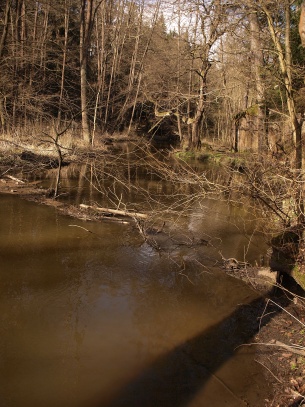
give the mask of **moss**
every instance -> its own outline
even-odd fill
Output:
[[[197,157],[199,161],[205,162],[211,159],[212,157],[212,155],[208,153],[204,153],[202,154],[201,154]]]
[[[213,154],[211,158],[215,161],[213,162],[219,163],[223,161],[224,157],[225,156],[221,153],[217,153]]]
[[[229,150],[229,148],[225,148],[213,149],[210,145],[206,143],[202,143],[201,150],[197,151],[198,150],[185,150],[183,149],[172,152],[177,158],[182,160],[187,161],[197,160],[203,162],[212,162],[218,165],[228,166],[237,170],[243,172],[247,166],[247,161],[253,159],[253,153],[248,151],[240,152],[236,153]]]
[[[218,153],[206,152],[201,152],[182,150],[184,151],[176,151],[174,154],[176,157],[182,160],[188,161],[189,160],[198,160],[204,162],[215,159],[215,155],[221,157],[222,155]]]
[[[179,158],[180,159],[187,160],[191,160],[196,158],[196,156],[195,152],[191,151],[177,151],[176,153],[175,151],[175,156]]]
[[[256,104],[251,106],[246,110],[247,115],[253,116],[257,116],[259,112],[259,106],[260,105]]]
[[[298,366],[297,366],[296,362],[292,361],[290,364],[291,371],[292,369],[293,371],[297,369]]]
[[[305,290],[305,275],[303,271],[301,270],[299,265],[295,265],[292,271],[292,276],[301,287]]]

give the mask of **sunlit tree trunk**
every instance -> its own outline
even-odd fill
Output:
[[[88,65],[88,54],[90,47],[90,36],[92,21],[92,6],[93,8],[92,0],[82,0],[81,9],[80,39],[80,67],[81,107],[82,138],[86,144],[90,144],[91,138],[89,123],[88,100],[87,93],[88,95],[87,87]]]
[[[107,5],[104,0],[97,14],[97,20],[95,28],[96,49],[97,53],[97,86],[95,98],[94,115],[93,120],[92,139],[91,141],[93,146],[98,122],[98,119],[101,126],[102,124],[101,116],[103,109],[101,109],[101,104],[104,100],[106,85],[106,78],[108,58],[108,45],[106,35],[107,37],[107,19],[106,15],[107,11]],[[103,128],[100,129],[103,131]]]
[[[12,2],[12,0],[7,0],[5,6],[3,20],[1,37],[0,38],[0,68],[2,64],[2,59],[6,42],[8,32],[9,20],[10,13]],[[2,94],[1,96],[0,94],[0,117],[1,129],[4,130],[6,126],[6,122],[5,103],[5,99]],[[1,76],[1,71],[0,74]]]
[[[282,46],[281,37],[277,35],[276,28],[273,23],[273,20],[271,14],[267,8],[263,5],[263,9],[268,21],[268,25],[272,40],[276,49],[279,62],[279,67],[284,81],[287,101],[287,106],[292,127],[295,146],[295,169],[302,170],[302,138],[301,133],[302,121],[299,120],[296,110],[295,100],[293,93],[292,73],[291,54],[290,25],[290,5],[288,1],[286,1],[285,10],[286,25],[285,32],[285,48]]]
[[[31,67],[29,81],[30,86],[34,85],[33,84],[33,81],[35,74],[34,68],[35,64],[35,59],[37,55],[37,46],[38,40],[37,42],[38,28],[38,17],[40,4],[39,6],[38,2],[35,6],[34,11],[34,18],[32,28],[32,34],[31,38],[32,50],[31,63]]]
[[[197,62],[197,68],[195,71],[197,75],[198,83],[198,93],[195,112],[192,121],[191,143],[188,144],[191,149],[200,148],[201,144],[201,130],[206,108],[207,82],[207,77],[211,67],[211,54],[216,43],[223,35],[226,31],[227,27],[226,13],[225,12],[228,5],[220,0],[213,0],[195,3],[195,8],[197,16],[195,26],[199,25],[195,29],[194,43],[193,45],[196,50]],[[198,43],[198,36],[201,36],[201,44]],[[198,35],[195,34],[198,29]]]
[[[255,91],[256,95],[257,113],[255,117],[255,129],[254,131],[256,135],[256,149],[261,152],[267,149],[266,130],[266,108],[264,82],[262,76],[262,72],[264,64],[264,60],[260,38],[260,28],[256,10],[251,8],[249,13],[250,33],[251,62],[251,64],[253,75]]]
[[[210,68],[210,64],[208,61],[204,61],[202,69],[200,72],[197,72],[199,77],[199,93],[196,110],[195,115],[193,119],[192,126],[192,147],[195,148],[200,149],[201,145],[200,129],[204,115],[205,109],[206,100],[207,84],[207,75]]]
[[[62,66],[61,73],[60,92],[59,97],[58,118],[58,126],[60,126],[61,119],[62,113],[62,106],[64,102],[65,79],[66,65],[67,61],[68,43],[69,28],[70,10],[70,6],[69,1],[65,0],[64,5],[64,40],[62,54]]]
[[[142,82],[142,76],[144,63],[151,43],[153,34],[157,24],[159,13],[160,8],[161,0],[157,0],[155,4],[154,12],[153,17],[151,23],[150,31],[145,45],[143,50],[138,59],[138,64],[134,63],[133,70],[132,74],[129,79],[130,80],[129,85],[128,100],[131,100],[133,106],[129,123],[128,130],[128,134],[131,130],[132,125],[134,117],[135,110],[139,95]],[[134,58],[135,62],[139,53],[138,48],[139,48],[139,44],[136,45]],[[134,96],[132,94],[132,85],[136,88],[136,92]],[[139,29],[138,34],[138,40],[140,40],[141,31]],[[136,64],[137,66],[137,73],[136,70]],[[141,22],[141,28],[142,26],[142,20]],[[141,19],[143,17],[141,14]],[[133,100],[130,99],[133,97]],[[143,6],[144,8],[144,1]]]
[[[292,73],[291,44],[290,32],[291,16],[290,4],[289,0],[285,0],[285,6],[284,10],[285,14],[285,28],[284,37],[285,47],[283,47],[280,36],[277,35],[276,28],[273,22],[272,15],[266,6],[263,6],[262,8],[267,18],[270,34],[276,50],[279,62],[279,66],[285,87],[287,105],[291,126],[293,130],[293,135],[295,147],[295,168],[297,171],[299,177],[297,185],[296,198],[298,205],[298,223],[300,224],[304,223],[304,207],[302,179],[302,165],[303,157],[302,134],[302,130],[303,118],[299,118],[297,114],[293,90]]]
[[[121,109],[120,113],[118,117],[117,123],[118,127],[124,119],[124,115],[131,102],[132,104],[132,96],[134,88],[135,88],[137,75],[139,74],[140,65],[139,60],[140,60],[139,53],[139,49],[142,32],[142,23],[144,7],[144,3],[143,0],[138,6],[134,3],[130,3],[130,12],[132,16],[131,19],[135,27],[135,33],[132,27],[129,27],[130,32],[130,36],[134,37],[134,47],[132,51],[130,49],[131,57],[129,70],[128,83],[127,88],[125,92],[126,94],[125,100]],[[135,10],[137,10],[137,19],[135,19]]]
[[[105,125],[107,125],[111,111],[111,98],[115,84],[117,76],[119,75],[120,61],[121,61],[127,34],[126,31],[127,26],[124,26],[125,5],[125,0],[122,0],[118,3],[117,8],[116,23],[114,23],[112,13],[112,8],[109,13],[110,17],[108,22],[111,27],[112,31],[111,40],[112,56],[111,67],[109,75],[107,96],[105,104],[105,108],[104,121]]]
[[[47,50],[47,40],[48,34],[49,20],[49,16],[50,8],[49,4],[46,4],[44,10],[44,17],[43,26],[40,39],[41,46],[40,53],[40,67],[43,73],[43,84],[45,83],[46,79],[46,70]]]

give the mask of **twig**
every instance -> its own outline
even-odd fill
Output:
[[[267,306],[269,301],[270,302],[277,306],[283,311],[285,312],[298,322],[304,327],[305,327],[305,324],[303,323],[297,318],[288,311],[278,304],[272,300],[270,299],[267,300]]]
[[[259,325],[259,331],[261,328],[262,319],[266,316],[272,313],[265,314],[266,310],[268,306],[268,301],[267,301],[264,308],[263,312],[260,318],[258,319],[260,320]]]
[[[8,169],[1,174],[0,173],[0,178],[2,178],[5,174],[11,170],[11,168]]]
[[[214,373],[206,366],[204,365],[200,362],[194,357],[189,354],[188,355],[194,363],[204,368],[213,379],[217,381],[220,385],[224,387],[226,391],[228,391],[232,396],[233,397],[241,403],[246,406],[248,406],[248,403],[244,400],[242,399],[229,388],[229,386]]]
[[[195,258],[195,262],[201,266],[205,269],[207,270],[203,270],[200,274],[206,273],[208,274],[212,274],[212,273],[209,268],[200,262],[196,259]]]
[[[282,383],[282,382],[269,368],[261,362],[255,359],[255,361],[265,368],[267,370],[268,370],[271,375],[280,383]]]
[[[239,345],[236,349],[243,346],[254,346],[252,345],[259,346],[263,346],[280,347],[290,351],[291,352],[297,354],[301,356],[305,356],[305,350],[303,351],[299,349],[295,349],[293,345],[287,345],[279,341],[275,340],[275,342],[273,343],[252,343]]]
[[[186,270],[186,266],[184,260],[182,260],[182,267],[180,271],[179,270],[178,274],[183,276],[186,277],[189,282],[193,285],[195,285],[187,275],[182,272]]]
[[[242,399],[229,388],[218,376],[213,373],[209,371],[209,372],[213,378],[225,388],[234,398],[243,404],[243,405],[248,406],[248,403],[244,400]]]
[[[181,270],[178,274],[187,278],[188,281],[193,285],[195,285],[192,281],[186,274],[182,273],[182,272]]]
[[[277,283],[274,285],[282,290],[282,291],[291,295],[296,299],[300,301],[299,302],[303,305],[301,306],[305,306],[305,300],[304,296],[297,295],[297,294],[292,292],[278,283]]]
[[[296,345],[292,344],[291,345],[287,345],[281,342],[276,340],[275,345],[282,347],[296,354],[303,356],[305,356],[305,348],[304,347],[300,347],[300,345]],[[302,350],[303,348],[304,350]]]
[[[291,390],[291,391],[294,397],[299,397],[301,400],[298,401],[305,400],[305,395],[303,395],[297,391],[292,389]],[[301,407],[301,404],[297,404],[300,405]]]
[[[83,227],[79,225],[67,225],[70,227],[76,227],[82,229],[87,232],[92,234],[96,236],[100,239],[102,240],[103,238],[96,233],[89,230],[84,227]]]

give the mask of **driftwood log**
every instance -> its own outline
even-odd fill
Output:
[[[100,212],[104,214],[106,214],[116,216],[120,216],[133,218],[140,219],[147,219],[148,215],[146,214],[141,213],[132,211],[126,211],[122,210],[105,208],[101,207],[88,205],[84,204],[80,204],[80,207],[84,209],[89,209]]]
[[[5,177],[10,179],[11,180],[17,182],[15,183],[20,183],[24,184],[25,182],[22,180],[10,175],[5,175]]]

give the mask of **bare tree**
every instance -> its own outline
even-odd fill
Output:
[[[191,102],[189,106],[191,117],[188,118],[188,123],[191,124],[191,133],[188,142],[188,148],[192,149],[201,147],[201,128],[205,115],[208,90],[208,75],[214,61],[214,56],[215,50],[220,39],[226,32],[228,28],[228,17],[230,6],[227,1],[215,0],[210,1],[190,2],[185,6],[192,10],[193,16],[193,34],[190,40],[191,46],[192,76],[190,77],[191,89]]]
[[[91,140],[90,129],[89,124],[88,101],[87,83],[88,71],[88,56],[90,52],[91,43],[90,43],[92,28],[93,20],[92,22],[93,10],[93,0],[82,0],[81,4],[80,23],[80,76],[81,98],[81,106],[82,128],[82,137],[86,144],[90,144]]]
[[[279,67],[282,77],[283,83],[285,87],[286,99],[290,122],[293,130],[293,135],[295,146],[295,167],[298,171],[302,169],[302,158],[303,154],[302,149],[302,131],[303,117],[299,118],[296,108],[293,86],[293,72],[291,52],[291,46],[290,27],[291,15],[290,2],[286,0],[283,3],[283,8],[285,19],[285,25],[283,34],[284,36],[284,46],[281,40],[281,38],[278,34],[276,24],[268,5],[262,3],[261,7],[266,16],[270,33],[278,59]]]
[[[262,42],[260,38],[260,32],[261,32],[257,13],[257,9],[250,6],[249,15],[250,36],[251,56],[251,65],[253,70],[253,74],[255,86],[257,108],[255,132],[258,145],[257,146],[258,151],[261,152],[267,149],[266,131],[266,127],[265,123],[266,119],[265,85],[263,80],[264,60],[262,46]]]
[[[301,7],[301,11],[299,21],[299,32],[303,48],[305,45],[305,3],[303,0]]]

